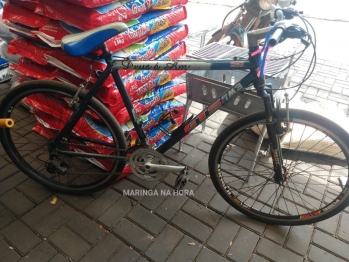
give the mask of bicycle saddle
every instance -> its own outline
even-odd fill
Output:
[[[61,41],[61,46],[64,51],[68,54],[72,56],[82,56],[87,54],[100,45],[109,39],[118,34],[127,30],[127,25],[123,23],[117,22],[109,24],[93,29],[79,33],[75,34],[71,34],[63,37]]]

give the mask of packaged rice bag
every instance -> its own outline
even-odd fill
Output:
[[[138,17],[147,12],[154,7],[160,8],[178,5],[187,3],[187,0],[172,0],[168,3],[160,4],[164,1],[152,0],[132,0],[115,2],[95,8],[88,8],[76,5],[72,5],[64,1],[40,0],[40,4],[36,11],[37,12],[42,14],[55,20],[60,20],[79,28],[83,30],[86,30],[94,28],[114,22],[125,22]]]
[[[56,131],[52,129],[50,129],[46,127],[39,122],[37,122],[36,126],[32,129],[35,131],[39,134],[47,139],[53,139],[56,135]],[[101,169],[107,171],[111,170],[115,161],[111,160],[104,159],[88,158],[89,162]],[[90,147],[84,147],[76,145],[70,145],[69,149],[73,151],[97,154],[98,152],[94,150]],[[125,166],[125,172],[123,172],[123,175],[118,178],[118,180],[128,175],[132,174],[130,168],[126,168],[129,166]]]
[[[93,55],[88,55],[81,57],[73,57],[67,54],[61,49],[54,49],[48,54],[44,55],[48,63],[61,69],[75,76],[84,79],[88,79],[91,75],[91,82],[93,83],[97,81],[96,75],[94,74],[95,70],[101,72],[107,67],[106,62],[102,59],[98,59]],[[114,80],[110,74],[105,83],[106,86],[114,84]],[[91,63],[92,65],[92,73],[91,70]]]
[[[70,118],[72,116],[73,112],[68,105],[62,98],[50,96],[46,94],[36,94],[35,96],[31,95],[25,98],[23,102],[32,108],[31,113],[32,111],[34,117],[44,126],[47,128],[55,130],[60,130],[64,127],[66,123]],[[74,127],[73,132],[79,136],[91,138],[109,143],[113,143],[112,137],[109,131],[106,127],[101,125],[96,121],[88,114],[84,114],[78,121]],[[109,147],[107,149],[99,145],[99,147],[95,149],[98,152],[105,154],[113,153],[114,150]],[[90,142],[92,146],[94,142]]]
[[[145,70],[141,70],[132,75],[124,80],[124,84],[127,91],[132,101],[138,99],[148,92],[152,90],[157,86],[163,85],[172,80],[185,73],[185,70],[171,70],[167,71]],[[118,89],[114,87],[106,88],[103,87],[99,92],[97,96],[103,103],[116,107],[112,110],[115,112],[124,107],[124,105],[121,99]],[[172,61],[178,59],[186,53],[186,47],[185,42],[180,42],[174,46],[168,51],[162,55],[155,60],[164,60],[170,56]]]
[[[158,60],[163,60],[172,61],[176,60],[183,55],[186,54],[186,45],[184,41],[181,41],[175,45],[169,50],[161,55]]]
[[[176,119],[183,116],[185,109],[185,105],[181,102],[174,99],[170,100],[162,103],[157,106],[153,107],[148,113],[139,116],[139,120],[142,121],[142,127],[145,132],[147,132],[153,127],[157,125],[162,121],[171,118]],[[131,139],[134,139],[138,136],[134,128],[133,124],[131,120],[128,120],[123,126],[122,124],[122,129],[129,132],[131,136]]]
[[[167,120],[162,122],[158,125],[151,128],[147,134],[147,136],[149,144],[150,145],[152,146],[165,136],[167,134],[163,131],[165,130],[166,132],[170,132],[177,128],[183,121],[183,116],[180,117],[173,120],[175,120],[173,124],[170,120]]]
[[[47,139],[52,139],[56,137],[57,133],[57,129],[61,128],[63,124],[61,120],[53,117],[44,112],[34,109],[33,116],[38,120],[35,127],[32,129],[39,134]],[[88,136],[96,138],[110,143],[113,142],[109,132],[104,127],[99,125],[91,119],[87,119],[90,129],[89,132],[86,132],[86,121],[84,128],[76,129],[75,127],[73,131],[80,136],[86,137]],[[96,145],[90,142],[85,146],[79,146],[78,140],[77,143],[69,145],[69,149],[73,151],[98,154],[113,154],[115,150],[106,147],[102,148],[100,144]],[[90,162],[101,169],[109,171],[112,167],[114,163],[114,160],[100,159],[93,158],[89,158]],[[130,169],[125,167],[124,172],[124,176],[131,174]],[[96,146],[93,148],[91,147]]]
[[[27,39],[23,38],[21,38],[17,39],[11,40],[8,48],[8,52],[9,54],[18,55],[28,58],[42,65],[47,65],[48,63],[45,57],[45,54],[50,54],[53,50],[48,46],[44,44]]]
[[[165,29],[153,35],[148,36],[145,40],[140,41],[114,53],[115,56],[122,57],[128,57],[132,60],[143,60],[152,59],[151,56],[158,56],[167,50],[177,42],[183,40],[188,34],[188,27],[185,25],[176,25]],[[67,35],[81,32],[81,30],[67,24],[61,21],[52,21],[38,30],[33,30],[29,33],[35,35],[39,39],[52,47],[61,47],[61,39]],[[109,46],[109,50],[113,52],[112,46]],[[93,52],[101,53],[97,51]],[[157,41],[157,43],[153,42]]]
[[[161,71],[157,78],[148,82],[147,82],[145,86],[140,89],[141,93],[143,93],[138,96],[140,97],[144,96],[144,94],[148,93],[148,92],[153,90],[157,87],[162,85],[157,85],[158,81],[156,80],[160,78],[164,75],[166,75],[166,79],[170,79],[169,80],[164,82],[164,84],[166,84],[173,79],[177,78],[180,74],[183,74],[187,71],[176,71],[173,70],[169,71]],[[120,100],[118,100],[119,102],[112,104],[105,103],[105,104],[110,111],[114,114],[115,114],[124,108],[125,106],[118,91],[115,91],[115,97]],[[97,98],[104,102],[104,101],[97,93]],[[132,100],[134,96],[130,96],[131,100],[134,101],[137,99]],[[104,90],[106,88],[101,88],[100,92]]]
[[[3,20],[7,20],[13,23],[17,23],[33,28],[39,28],[49,23],[50,19],[47,17],[37,14],[30,10],[14,4],[8,2],[4,4],[3,10],[3,14],[2,18]]]
[[[15,5],[23,7],[30,10],[34,12],[37,7],[38,3],[39,0],[9,0],[9,2],[15,4]]]
[[[101,6],[115,2],[115,0],[64,0],[63,1],[77,5],[92,8],[96,7]]]
[[[115,0],[63,0],[63,1],[71,3],[77,5],[92,8],[100,6],[102,6],[115,2]],[[172,5],[176,5],[170,0],[154,0],[152,1],[157,3],[153,6],[153,9],[161,9],[169,7]],[[187,3],[189,1],[181,1],[183,5]]]
[[[170,121],[166,121],[154,127],[149,131],[148,135],[148,139],[149,145],[155,148],[156,148],[163,144],[170,136],[165,133],[164,130],[168,130],[166,132],[174,131],[183,121],[183,115],[179,118],[175,119],[175,123],[171,123]],[[137,145],[136,144],[137,139],[136,138],[132,140],[131,141],[131,146]]]
[[[185,38],[188,33],[188,29],[186,25],[177,25],[162,31],[149,37],[145,43],[149,44],[144,47],[144,43],[140,43],[134,44],[132,48],[125,48],[129,50],[122,52],[118,52],[114,53],[114,56],[121,56],[125,57],[126,52],[128,52],[132,49],[138,51],[128,56],[131,59],[144,60],[148,59],[150,60],[156,58],[177,42]],[[125,77],[132,74],[136,70],[119,70],[120,76]],[[53,26],[53,31],[57,31],[55,25],[66,25],[62,22],[55,21],[45,27]],[[105,85],[113,84],[113,80],[109,78],[109,80]],[[37,34],[41,39],[42,35]],[[71,67],[68,62],[67,66]],[[67,60],[70,61],[71,59]]]
[[[164,143],[171,137],[167,135],[166,135],[163,137],[151,146],[154,147],[152,148],[156,149]]]
[[[106,62],[101,59],[96,59],[96,56],[92,55],[88,55],[81,57],[74,57],[70,56],[60,49],[53,49],[45,44],[34,41],[27,39],[21,38],[12,40],[8,48],[8,53],[22,56],[30,59],[42,65],[46,65],[49,64],[56,67],[68,72],[73,75],[79,78],[86,80],[90,76],[91,68],[91,62],[92,64],[92,72],[91,76],[92,78],[91,82],[93,83],[96,82],[97,78],[93,72],[96,70],[99,71],[103,71],[106,67]],[[111,75],[107,79],[104,85],[106,86],[115,84]],[[120,73],[122,77],[126,77],[129,73],[128,70],[121,70]]]
[[[124,49],[132,44],[143,41],[147,44],[155,40],[161,39],[161,34],[147,40],[146,38],[177,24],[186,18],[186,11],[184,7],[179,7],[164,11],[154,11],[146,13],[136,20],[132,20],[126,23],[130,28],[126,31],[106,41],[107,49],[113,53],[119,50]],[[33,31],[41,40],[53,47],[59,47],[61,42],[62,37],[69,34],[82,32],[83,31],[62,21],[58,22],[54,22],[54,21],[44,26],[38,30]],[[178,37],[183,34],[187,34],[188,29],[184,27],[184,30],[174,35]],[[172,30],[164,31],[164,33],[168,33]],[[122,52],[120,56],[125,57],[125,56]],[[131,51],[125,50],[126,53]]]
[[[40,40],[37,36],[38,35],[34,34],[32,28],[27,27],[23,25],[6,20],[2,20],[3,23],[9,31],[10,32],[15,35],[22,37],[30,38],[37,41]],[[13,36],[11,40],[17,38]],[[6,38],[5,39],[6,41]]]
[[[148,73],[147,77],[141,77],[140,83],[141,82],[145,83],[137,89],[130,88],[137,82],[137,76],[135,81],[130,81],[126,78],[128,74],[134,72],[127,70],[119,70],[121,77],[125,78],[124,83],[127,90],[132,101],[138,99],[149,91],[172,80],[185,73],[185,70],[155,71],[147,71],[140,74],[142,76]],[[49,63],[70,73],[77,77],[86,80],[89,76],[91,61],[94,57],[89,55],[84,57],[79,57],[76,59],[64,53],[63,55],[60,49],[58,53],[54,51],[49,55],[45,56]],[[117,105],[120,110],[124,105],[120,95],[117,89],[112,86],[115,84],[113,77],[110,75],[98,93],[96,97],[106,104]],[[172,60],[176,60],[186,53],[186,49],[185,42],[180,42],[164,54],[156,59],[161,60],[165,58],[171,57]],[[93,70],[101,71],[105,69],[106,63],[100,59],[95,59],[92,64]],[[151,78],[152,73],[156,74],[155,78],[151,81],[145,82],[145,80]],[[95,83],[97,79],[93,73],[91,83]],[[102,97],[102,94],[107,94],[107,96]],[[110,90],[116,91],[110,94]],[[71,68],[74,71],[70,71]]]
[[[72,111],[65,102],[66,101],[59,101],[59,98],[54,97],[45,95],[46,94],[37,94],[35,95],[28,96],[22,101],[26,104],[40,111],[45,112],[54,118],[58,119],[61,121],[68,121],[73,112]]]
[[[18,64],[11,64],[10,68],[14,70],[19,72],[24,75],[35,79],[44,80],[50,79],[52,80],[56,78],[58,71],[58,69],[54,67],[41,65],[27,58],[22,57],[18,60]]]
[[[186,10],[184,6],[178,6],[170,9],[166,11],[152,11],[147,13],[143,15],[138,19],[129,21],[126,23],[129,27],[127,31],[123,32],[108,40],[106,43],[109,49],[113,52],[115,52],[141,40],[146,38],[148,36],[156,33],[179,23],[187,18],[187,14]]]
[[[9,43],[11,40],[15,38],[15,34],[12,33],[6,25],[4,24],[7,22],[0,19],[0,39],[7,43]],[[2,42],[0,45],[2,46],[3,44]],[[5,52],[2,52],[2,56],[3,54]]]
[[[112,137],[109,131],[106,127],[99,124],[92,118],[86,114],[82,116],[82,117],[74,127],[73,132],[77,135],[83,137],[93,138],[97,140],[102,141],[109,143],[112,143],[113,141]],[[51,129],[60,130],[65,126],[66,120],[59,119],[47,113],[40,110],[35,110],[34,108],[33,113],[35,118],[44,126]],[[99,153],[108,154],[112,153],[115,151],[109,147],[102,148],[104,147],[100,145],[94,149]],[[93,146],[93,141],[89,143]]]
[[[152,80],[149,81],[138,89],[129,94],[130,97],[132,101],[140,99],[143,96],[154,89],[155,87],[163,85],[168,83],[172,80],[176,80],[176,78],[186,73],[186,71],[184,70],[171,70],[167,71],[164,71],[160,72],[156,78]]]
[[[187,25],[176,25],[163,30],[155,34],[148,37],[143,41],[133,44],[125,48],[114,53],[115,56],[127,58],[131,60],[150,60],[159,56],[168,50],[178,42],[184,39],[188,34],[188,29]]]
[[[133,103],[134,109],[137,115],[141,115],[148,111],[155,106],[161,103],[169,100],[173,98],[186,92],[186,83],[184,82],[174,86],[168,84],[161,86],[150,92],[142,100],[134,101]],[[127,108],[123,108],[117,112],[111,111],[114,115],[117,120],[120,124],[124,124],[128,120],[130,119],[129,115],[126,109]]]
[[[61,40],[64,36],[81,32],[81,30],[76,28],[77,27],[70,26],[62,21],[52,20],[51,22],[39,28],[39,30],[34,30],[31,32],[37,36],[37,37],[50,46],[60,48],[61,46]]]
[[[85,84],[86,82],[86,80],[79,78],[63,70],[59,69],[56,70],[58,70],[56,75],[56,79],[62,82],[74,85],[78,87],[81,84]],[[88,88],[92,86],[92,84],[91,82],[87,88]]]
[[[14,71],[15,78],[14,76],[15,80],[16,78],[16,83],[20,84],[21,83],[32,80],[36,80],[35,79],[24,75],[18,71]],[[17,85],[13,85],[10,87],[14,87]]]
[[[36,125],[36,126],[33,127],[33,130],[37,132],[39,134],[47,139],[51,139],[55,137],[56,133],[56,130],[51,129],[47,128],[42,124],[38,121]]]
[[[186,91],[186,85],[185,81],[178,79],[176,80],[178,81],[171,81],[167,83],[164,85],[160,86],[152,91],[149,92],[138,100],[142,100],[154,97],[158,95],[160,95],[162,101],[166,101],[173,98],[178,95],[182,94],[182,91]]]
[[[22,100],[24,103],[29,105],[36,110],[42,111],[51,116],[60,120],[61,121],[66,122],[69,120],[73,113],[72,109],[67,104],[72,101],[66,97],[62,97],[57,94],[55,96],[42,93],[43,94],[39,94],[28,96]],[[87,115],[89,118],[98,120],[98,116],[95,115],[88,109],[84,115]],[[77,126],[83,126],[84,122],[82,117]]]
[[[100,58],[96,58],[96,55],[89,54],[84,56],[78,57],[73,57],[67,54],[61,49],[54,49],[49,54],[45,54],[45,57],[48,63],[61,69],[77,77],[81,78],[85,80],[91,76],[91,82],[94,83],[97,81],[97,77],[94,73],[95,71],[100,72],[104,71],[107,66],[106,60]],[[110,74],[104,83],[104,86],[111,86],[115,84],[114,80],[111,74]],[[136,70],[119,70],[119,73],[123,79]],[[90,68],[92,64],[92,69]]]

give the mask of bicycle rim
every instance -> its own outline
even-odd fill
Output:
[[[91,157],[64,155],[49,150],[49,146],[78,106],[79,102],[69,107],[68,103],[72,101],[76,91],[75,87],[51,81],[38,81],[30,84],[25,83],[11,91],[1,104],[1,117],[12,118],[16,125],[11,129],[1,130],[1,141],[6,152],[17,167],[34,180],[53,190],[64,193],[83,194],[93,192],[104,188],[118,177],[116,173],[121,172],[125,163],[114,159],[104,159],[98,155],[125,155],[126,143],[121,131],[115,125],[116,121],[111,119],[110,113],[96,100],[92,99],[85,113],[75,126],[72,133],[64,137],[57,149],[65,151],[96,154],[98,156]],[[86,93],[80,92],[79,101],[84,97]]]
[[[284,179],[283,184],[277,184],[274,180],[273,162],[268,149],[268,140],[265,136],[258,151],[256,146],[265,126],[265,120],[264,113],[255,114],[245,120],[241,120],[224,130],[217,139],[212,148],[209,161],[211,177],[217,189],[227,202],[245,214],[264,222],[283,225],[299,225],[313,223],[331,217],[345,208],[348,203],[348,162],[349,158],[348,147],[348,134],[333,122],[312,113],[298,110],[290,110],[292,132],[280,136],[283,157]],[[281,110],[282,119],[286,117],[285,111]]]

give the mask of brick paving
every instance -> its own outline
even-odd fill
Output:
[[[100,192],[85,196],[73,196],[58,194],[50,191],[28,178],[10,163],[2,148],[0,148],[0,247],[1,261],[11,262],[18,261],[41,261],[45,262],[72,261],[92,262],[99,261],[241,261],[349,261],[348,249],[349,245],[348,209],[334,217],[317,224],[297,227],[272,226],[249,219],[227,205],[215,190],[207,175],[207,158],[212,142],[223,127],[236,120],[235,116],[220,111],[207,122],[205,132],[201,133],[199,128],[183,141],[182,152],[177,152],[178,144],[166,153],[172,162],[186,163],[192,169],[190,182],[186,188],[194,191],[194,195],[182,196],[157,196],[129,197],[123,196],[123,190],[142,189],[171,190],[175,177],[172,173],[159,183],[141,181],[132,175]],[[315,73],[304,87],[302,97],[307,102],[323,98],[342,110],[348,115],[349,99],[349,66],[320,60]],[[199,35],[188,37],[189,53],[199,47]],[[300,66],[294,69],[291,82],[297,82],[305,68]],[[197,113],[201,108],[201,104],[193,103],[190,110]],[[0,100],[7,89],[8,85],[0,85]],[[49,204],[54,195],[58,198],[56,205]]]

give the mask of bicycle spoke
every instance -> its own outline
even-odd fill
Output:
[[[37,87],[38,83],[17,95],[18,98],[12,100],[13,105],[8,105],[11,110],[11,117],[16,123],[14,127],[9,130],[8,140],[12,141],[11,150],[15,152],[23,172],[31,174],[35,173],[45,185],[66,192],[73,192],[78,188],[91,191],[114,177],[122,172],[115,172],[120,160],[102,158],[106,155],[118,155],[119,143],[114,131],[104,118],[105,114],[101,109],[89,108],[89,114],[85,113],[78,121],[70,134],[65,135],[63,139],[55,146],[57,150],[90,153],[94,154],[93,158],[81,156],[69,156],[59,155],[55,150],[51,151],[49,149],[54,139],[75,111],[78,104],[69,106],[67,102],[71,101],[76,92],[72,87],[68,88],[61,84],[54,84],[50,82],[47,86]],[[123,140],[123,135],[118,133]]]
[[[220,178],[228,188],[232,198],[239,200],[230,202],[233,206],[240,202],[245,208],[247,214],[256,214],[277,220],[282,219],[293,221],[302,220],[297,224],[302,224],[303,219],[310,219],[318,214],[323,214],[319,210],[334,203],[335,199],[342,191],[339,178],[348,178],[348,159],[340,160],[345,156],[329,131],[324,131],[322,126],[312,126],[308,122],[292,117],[293,129],[291,133],[285,134],[280,138],[283,158],[283,180],[278,185],[274,179],[274,168],[272,158],[268,151],[268,141],[265,137],[262,142],[258,137],[262,134],[261,129],[265,122],[261,113],[261,121],[249,123],[225,134],[220,141],[225,141],[226,145],[221,147],[221,153],[214,152],[219,155]],[[254,154],[259,147],[261,152],[266,151],[267,155]]]

